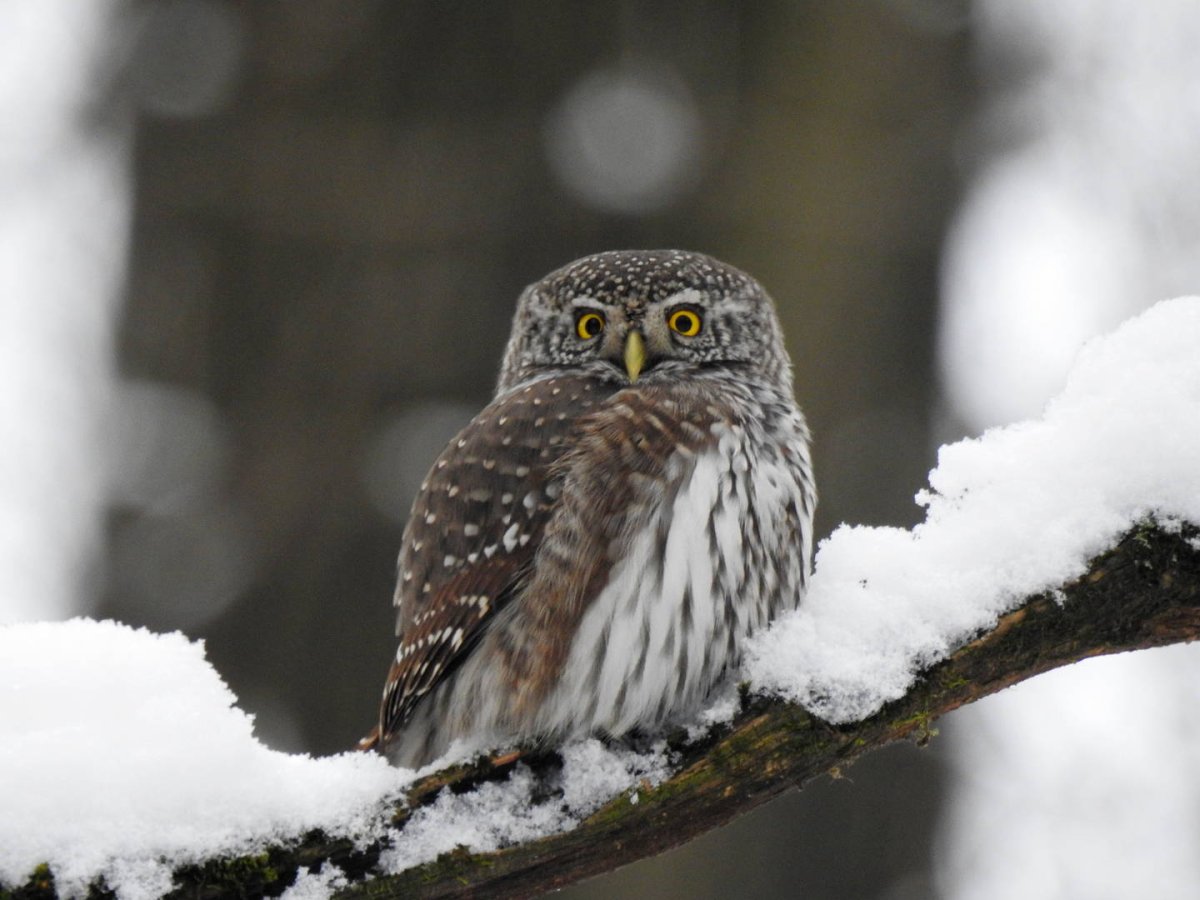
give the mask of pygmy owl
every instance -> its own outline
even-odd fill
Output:
[[[805,421],[794,400],[790,364],[772,301],[753,277],[709,257],[681,251],[607,252],[574,262],[525,289],[519,301],[493,401],[444,449],[420,489],[403,537],[396,594],[399,645],[383,694],[376,746],[396,764],[417,767],[443,754],[456,739],[471,749],[552,743],[576,736],[653,731],[696,713],[716,685],[737,668],[746,638],[778,613],[800,603],[809,569],[815,494]]]

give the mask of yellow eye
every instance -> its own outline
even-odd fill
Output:
[[[700,313],[684,308],[673,311],[668,317],[668,324],[671,329],[681,335],[692,338],[700,332],[702,324]]]
[[[578,337],[583,340],[589,340],[600,334],[605,326],[605,319],[600,313],[588,311],[577,316],[576,323],[576,332]]]

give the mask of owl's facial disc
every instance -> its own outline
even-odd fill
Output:
[[[564,344],[580,353],[582,359],[592,358],[609,364],[633,384],[665,362],[674,361],[680,364],[694,364],[693,352],[697,342],[705,343],[709,326],[709,299],[698,290],[690,289],[653,301],[636,294],[619,302],[605,302],[589,296],[573,297],[563,321],[565,326],[569,321],[573,334]]]
[[[791,386],[790,368],[770,299],[752,277],[705,255],[672,250],[650,251],[611,251],[575,261],[527,288],[521,299],[498,387],[507,389],[547,368],[581,370],[604,381],[628,384],[668,383],[723,369],[737,369],[741,377],[760,377],[788,392]],[[639,339],[628,337],[636,329]],[[640,339],[640,347],[629,343]]]

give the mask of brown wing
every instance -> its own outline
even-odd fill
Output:
[[[385,687],[380,720],[382,743],[403,726],[420,700],[459,665],[523,582],[559,495],[553,465],[565,450],[576,417],[586,412],[610,390],[591,380],[575,377],[552,377],[515,390],[493,401],[444,449],[419,492],[403,537],[395,602],[398,607],[399,646]]]

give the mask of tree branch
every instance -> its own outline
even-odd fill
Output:
[[[524,897],[557,888],[684,843],[823,773],[837,773],[863,754],[903,738],[926,742],[938,717],[1039,673],[1089,657],[1190,641],[1200,638],[1200,528],[1166,529],[1150,520],[1131,531],[1113,549],[1093,560],[1086,575],[1059,590],[1032,597],[986,632],[925,673],[909,693],[866,720],[839,728],[820,721],[794,705],[776,700],[751,699],[734,722],[693,745],[675,742],[681,765],[675,775],[656,787],[643,786],[634,805],[626,793],[616,797],[573,830],[491,853],[474,854],[461,850],[397,875],[361,881],[373,870],[383,848],[377,845],[363,849],[313,833],[296,846],[275,848],[256,857],[214,861],[177,872],[175,897],[275,896],[294,880],[298,869],[333,862],[353,881],[338,898]],[[408,792],[408,809],[396,813],[398,828],[418,808],[433,802],[444,787],[460,793],[484,781],[504,779],[514,764],[496,767],[485,761],[444,771],[421,781]],[[12,897],[53,897],[50,873],[41,871]],[[555,767],[555,754],[521,760],[539,775]],[[103,886],[94,886],[93,896],[103,896]]]
[[[836,773],[865,753],[901,739],[929,740],[936,718],[1020,681],[1084,658],[1195,640],[1200,636],[1200,533],[1190,525],[1172,533],[1149,521],[1126,535],[1115,548],[1094,560],[1085,575],[1056,592],[1037,595],[1001,619],[995,627],[929,670],[908,694],[864,721],[841,727],[830,726],[787,702],[754,700],[730,726],[701,744],[680,748],[684,763],[678,773],[658,787],[641,790],[636,806],[625,795],[615,798],[573,831],[487,854],[451,854],[425,866],[344,891],[338,897],[522,897],[559,887],[680,845],[823,773]],[[414,790],[415,802],[427,802],[445,780],[437,779]],[[479,778],[478,771],[454,777]]]

